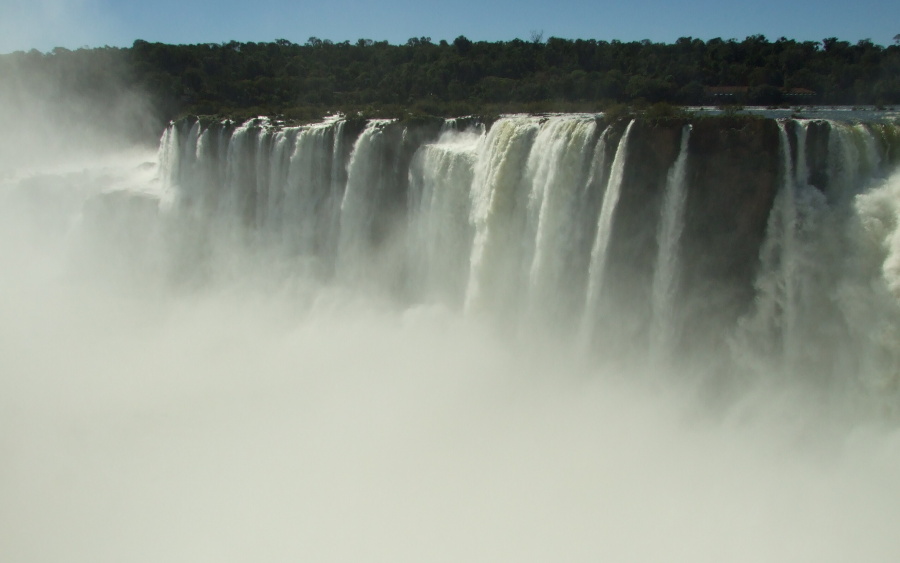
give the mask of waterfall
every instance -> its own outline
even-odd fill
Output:
[[[896,561],[900,504],[900,125],[732,116],[618,120],[602,115],[544,114],[440,120],[415,116],[394,120],[335,119],[299,124],[256,118],[245,123],[185,118],[169,125],[153,151],[80,162],[71,170],[0,176],[0,529],[0,559],[15,561],[540,561],[720,561],[725,553],[740,561]]]
[[[358,280],[365,270],[363,264],[368,248],[376,213],[385,188],[383,169],[385,163],[381,154],[383,138],[383,128],[389,121],[370,121],[359,137],[351,153],[347,171],[347,183],[340,206],[339,237],[337,252],[338,268],[339,275],[346,278],[354,277]]]
[[[747,356],[754,360],[780,358],[779,372],[789,368],[798,353],[798,333],[800,278],[800,250],[798,246],[798,181],[805,180],[805,164],[794,165],[788,131],[784,122],[778,122],[778,128],[781,169],[780,174],[780,184],[770,215],[766,237],[760,256],[760,274],[756,281],[757,290],[756,309],[753,317],[744,320],[747,338],[756,339],[756,343],[745,346],[758,348]],[[797,159],[805,162],[805,155],[801,148],[805,144],[798,140]],[[804,137],[807,128],[797,127],[798,137]],[[756,368],[761,371],[768,371],[773,368],[767,367]]]
[[[636,121],[627,122],[614,150],[607,150],[614,127],[602,128],[594,116],[504,116],[487,128],[471,119],[444,122],[431,136],[416,134],[404,123],[380,120],[366,121],[354,136],[343,119],[286,128],[258,118],[239,125],[186,122],[168,127],[160,142],[161,181],[175,197],[172,211],[195,223],[217,225],[215,230],[196,229],[193,236],[209,239],[194,251],[204,261],[223,259],[208,251],[238,236],[242,244],[274,247],[256,253],[283,257],[322,279],[382,288],[401,301],[435,303],[515,327],[553,325],[558,333],[576,332],[578,345],[590,349],[596,343],[600,324],[612,331],[626,321],[629,346],[647,346],[648,356],[665,365],[691,345],[697,359],[713,353],[740,367],[733,372],[797,379],[802,372],[823,387],[846,385],[846,373],[870,364],[859,351],[873,345],[863,333],[858,293],[863,282],[852,272],[887,267],[888,255],[858,253],[872,220],[863,214],[857,202],[886,180],[895,163],[897,137],[892,127],[803,120],[773,122],[773,146],[768,170],[741,172],[751,179],[772,175],[772,199],[766,204],[760,191],[746,191],[741,203],[706,208],[730,185],[709,185],[718,178],[693,159],[710,130],[680,123],[680,142],[663,172],[627,171]],[[638,177],[658,177],[659,211],[640,220],[656,234],[646,252],[629,240],[626,252],[646,253],[646,278],[626,279],[609,271],[612,240],[617,222],[633,233],[635,207],[620,208],[619,201]],[[698,318],[697,301],[721,302],[730,307],[707,338],[682,338],[681,332],[709,322],[709,312]],[[716,225],[713,209],[741,233],[708,238],[686,221],[691,216]],[[729,247],[746,253],[739,260],[757,264],[743,289],[731,275],[735,257],[715,262]],[[628,297],[646,303],[643,319],[605,285],[612,274],[632,286]],[[739,242],[753,229],[760,231],[758,247]],[[655,133],[641,130],[641,146],[652,146]],[[696,273],[697,263],[722,270]],[[752,299],[735,301],[742,291]],[[867,255],[871,263],[854,264]]]
[[[254,121],[248,121],[235,130],[228,145],[225,160],[223,194],[220,200],[219,213],[235,223],[234,227],[235,231],[242,225],[248,224],[246,220],[255,210],[255,197],[257,179],[254,173],[256,168],[255,163],[257,158],[255,141],[260,129]]]
[[[335,208],[339,206],[344,194],[342,189],[335,190],[333,162],[337,133],[333,124],[326,123],[301,128],[296,133],[294,148],[289,160],[287,178],[283,198],[283,243],[291,252],[301,256],[323,256],[325,248],[333,248],[334,244],[329,242],[337,231]]]
[[[801,289],[798,271],[799,265],[797,201],[797,192],[806,180],[805,140],[806,126],[798,127],[797,144],[797,165],[793,169],[789,142],[784,123],[779,123],[779,133],[783,158],[782,183],[775,209],[777,225],[776,230],[781,236],[773,240],[773,244],[779,247],[780,254],[775,258],[779,264],[778,269],[777,289],[780,293],[775,299],[781,310],[783,317],[781,323],[782,351],[786,364],[785,368],[790,369],[791,363],[799,352],[797,345],[799,293]]]
[[[628,143],[629,135],[635,122],[633,119],[628,124],[616,150],[604,195],[597,224],[596,235],[590,257],[587,291],[581,327],[581,338],[583,342],[587,343],[593,338],[600,312],[598,309],[601,302],[607,257],[613,227],[614,215],[618,202],[624,179],[625,162],[628,155]]]
[[[459,131],[455,128],[446,128],[435,143],[424,146],[417,154],[410,171],[411,190],[416,194],[410,250],[412,260],[416,265],[415,271],[418,278],[418,292],[427,298],[443,300],[455,305],[461,305],[465,296],[465,287],[469,273],[469,262],[474,232],[469,218],[471,214],[472,188],[477,157],[484,139],[484,131]]]
[[[484,310],[489,306],[508,308],[517,302],[520,292],[516,276],[519,272],[522,248],[521,238],[523,217],[521,212],[523,196],[519,187],[532,143],[539,129],[539,124],[535,119],[521,118],[502,119],[494,124],[481,146],[477,157],[471,193],[470,218],[475,230],[470,261],[470,273],[466,291],[465,308],[469,313]]]
[[[267,196],[265,206],[260,206],[261,217],[259,223],[265,227],[265,231],[270,240],[277,241],[279,232],[282,227],[283,212],[285,199],[285,188],[289,178],[288,174],[290,157],[293,150],[296,137],[296,131],[290,129],[277,132],[272,146],[272,156],[268,163],[268,175],[269,181],[266,191]]]
[[[858,167],[859,149],[866,145],[853,140],[858,131],[833,123],[828,129],[828,185],[824,191],[810,184],[807,155],[808,121],[793,122],[796,157],[791,156],[789,131],[784,123],[780,123],[779,134],[782,159],[781,186],[772,209],[765,242],[761,250],[754,311],[740,322],[740,358],[753,364],[752,373],[794,382],[809,378],[819,391],[832,397],[860,392],[861,365],[866,363],[865,344],[853,342],[852,332],[860,330],[859,313],[872,298],[853,293],[860,291],[860,284],[870,284],[857,279],[857,273],[865,269],[855,262],[866,254],[858,238],[859,210],[854,202],[858,193],[865,190],[873,170],[862,173]]]
[[[580,190],[587,180],[597,125],[594,119],[557,120],[542,128],[535,140],[526,167],[526,174],[532,180],[528,204],[534,244],[528,275],[528,307],[532,314],[542,319],[554,318],[563,319],[573,313],[574,305],[558,298],[560,294],[572,293],[569,277],[572,271],[573,254],[577,251],[576,234]],[[532,238],[530,231],[527,238]]]
[[[161,137],[159,149],[157,158],[159,162],[162,188],[168,195],[170,199],[175,197],[179,186],[178,170],[179,166],[178,162],[178,158],[181,148],[177,138],[178,132],[178,128],[173,126],[166,129]]]
[[[680,241],[684,226],[684,215],[687,196],[687,171],[688,151],[691,126],[687,125],[683,128],[679,153],[668,174],[657,237],[658,246],[652,283],[651,302],[650,352],[659,362],[665,362],[671,359],[679,329],[676,311],[676,301],[679,283],[681,250]]]

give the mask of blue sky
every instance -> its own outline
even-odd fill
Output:
[[[900,0],[828,0],[793,2],[786,0],[746,0],[741,2],[693,0],[678,3],[665,0],[554,0],[446,1],[438,3],[408,0],[317,0],[220,0],[216,2],[191,0],[0,0],[0,53],[35,48],[45,52],[57,46],[73,49],[82,46],[129,46],[136,38],[171,43],[194,43],[238,41],[270,41],[281,37],[302,44],[311,36],[338,41],[366,38],[401,43],[412,37],[429,36],[435,41],[464,35],[473,40],[527,39],[536,31],[547,37],[672,41],[685,35],[705,39],[716,37],[742,39],[748,35],[762,34],[772,40],[782,36],[800,40],[819,40],[832,36],[853,42],[867,38],[880,45],[889,45],[900,31]]]

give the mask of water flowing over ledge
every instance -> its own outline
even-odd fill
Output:
[[[183,121],[168,128],[158,151],[0,180],[0,555],[11,561],[171,562],[223,561],[535,561],[897,561],[900,512],[900,425],[897,412],[900,185],[896,126],[819,120],[710,119],[610,122],[587,114],[407,123],[337,119],[297,128],[256,120],[241,124]]]
[[[722,378],[816,379],[815,385],[860,393],[896,406],[900,376],[900,298],[897,164],[900,160],[900,133],[894,124],[854,124],[822,120],[717,119],[607,122],[590,115],[506,116],[488,127],[473,119],[411,125],[388,121],[355,122],[338,119],[303,127],[278,127],[261,118],[239,126],[183,120],[168,127],[160,145],[161,172],[171,200],[168,212],[207,237],[223,237],[291,259],[330,281],[387,292],[404,303],[439,303],[522,330],[534,325],[551,326],[599,359],[649,358],[667,365],[720,365]]]

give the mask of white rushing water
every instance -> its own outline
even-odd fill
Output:
[[[687,124],[682,133],[679,155],[668,172],[659,228],[658,226],[656,263],[652,283],[651,301],[652,309],[652,323],[650,329],[650,352],[656,357],[658,362],[670,362],[675,351],[675,343],[679,330],[677,319],[677,298],[681,261],[680,239],[684,228],[684,216],[687,193],[686,183],[689,142],[691,126]]]
[[[612,231],[613,220],[619,198],[624,177],[624,167],[627,156],[629,133],[634,123],[633,119],[626,129],[620,141],[612,163],[608,181],[604,194],[596,232],[596,237],[591,251],[588,278],[587,293],[582,326],[582,340],[588,342],[592,338],[599,314],[598,309],[606,266],[608,249]]]
[[[234,127],[186,122],[166,129],[157,155],[136,153],[84,162],[68,170],[18,172],[0,179],[0,520],[0,560],[13,562],[474,561],[896,561],[900,504],[900,429],[897,418],[900,346],[900,179],[892,151],[899,137],[891,127],[791,120],[772,127],[774,192],[761,229],[748,303],[716,339],[694,353],[703,363],[678,362],[697,290],[718,299],[728,291],[688,284],[703,237],[690,223],[707,212],[698,178],[705,168],[701,125],[672,127],[664,144],[647,141],[660,132],[639,121],[609,124],[590,115],[507,116],[488,126],[467,122],[417,131],[397,123],[335,120],[292,128],[257,120]],[[626,322],[646,331],[646,346],[636,359],[591,347]],[[626,290],[644,291],[631,320],[612,316],[632,306],[606,278],[631,259],[649,264]],[[637,218],[648,220],[646,250],[622,240]],[[660,154],[653,175],[647,146]],[[641,184],[650,196],[628,198]]]

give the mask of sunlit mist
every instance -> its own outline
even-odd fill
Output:
[[[480,561],[894,561],[900,554],[900,429],[897,425],[900,251],[896,126],[803,120],[760,121],[769,152],[749,166],[771,171],[770,194],[745,188],[738,170],[733,185],[718,184],[714,126],[683,123],[655,129],[640,120],[609,121],[595,115],[506,116],[491,124],[467,118],[426,125],[342,119],[291,128],[262,118],[239,124],[188,119],[167,126],[157,148],[128,139],[104,144],[111,127],[76,123],[58,144],[42,142],[55,126],[34,109],[33,126],[7,131],[0,189],[0,559],[11,562]],[[137,95],[118,108],[142,125],[144,104]],[[716,188],[738,194],[732,207]]]

